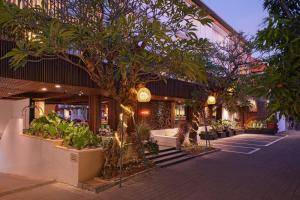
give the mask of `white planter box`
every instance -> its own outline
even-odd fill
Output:
[[[23,128],[21,119],[14,119],[9,122],[0,142],[0,172],[29,176],[39,178],[52,179],[72,185],[77,186],[79,182],[91,179],[92,178],[98,176],[103,166],[105,158],[104,153],[102,148],[88,149],[79,150],[66,148],[61,146],[57,146],[57,140],[49,140],[27,135],[21,134]]]

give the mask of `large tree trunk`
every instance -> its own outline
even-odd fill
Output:
[[[130,106],[126,106],[120,103],[121,111],[120,115],[122,115],[119,120],[117,131],[110,145],[106,148],[105,155],[106,158],[102,174],[104,177],[108,178],[117,176],[119,174],[120,168],[123,164],[127,164],[133,161],[141,160],[144,158],[144,154],[143,145],[139,135],[136,131],[135,127],[135,123],[134,114],[130,112],[135,110],[136,102],[132,102]]]

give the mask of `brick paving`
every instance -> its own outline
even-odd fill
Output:
[[[284,139],[253,154],[249,155],[237,154],[226,152],[219,152],[201,157],[176,165],[167,168],[155,170],[148,174],[143,175],[127,181],[121,189],[116,186],[97,195],[68,186],[62,184],[56,183],[1,197],[1,200],[29,199],[54,200],[67,199],[73,200],[82,199],[90,199],[109,200],[114,199],[127,200],[136,199],[140,200],[149,199],[167,200],[171,199],[220,200],[300,200],[300,133],[293,133]]]
[[[114,187],[100,194],[100,199],[175,199],[193,199],[216,200],[224,200],[228,199],[233,200],[257,200],[261,199],[268,200],[287,200],[291,199],[300,200],[300,133],[290,135],[284,139],[251,155],[246,155],[223,152],[219,152],[202,157],[155,172],[147,177],[140,177],[130,181],[122,188]]]

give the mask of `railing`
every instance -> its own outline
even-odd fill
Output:
[[[68,13],[67,2],[66,0],[4,0],[5,2],[10,3],[16,4],[19,8],[32,7],[32,8],[35,7],[39,6],[46,10],[47,14],[52,17],[61,19],[66,22],[75,22],[76,20]]]

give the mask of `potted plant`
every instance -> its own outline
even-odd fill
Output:
[[[277,115],[273,114],[265,120],[267,125],[267,128],[274,129],[278,129],[277,125],[278,121],[276,116]]]

